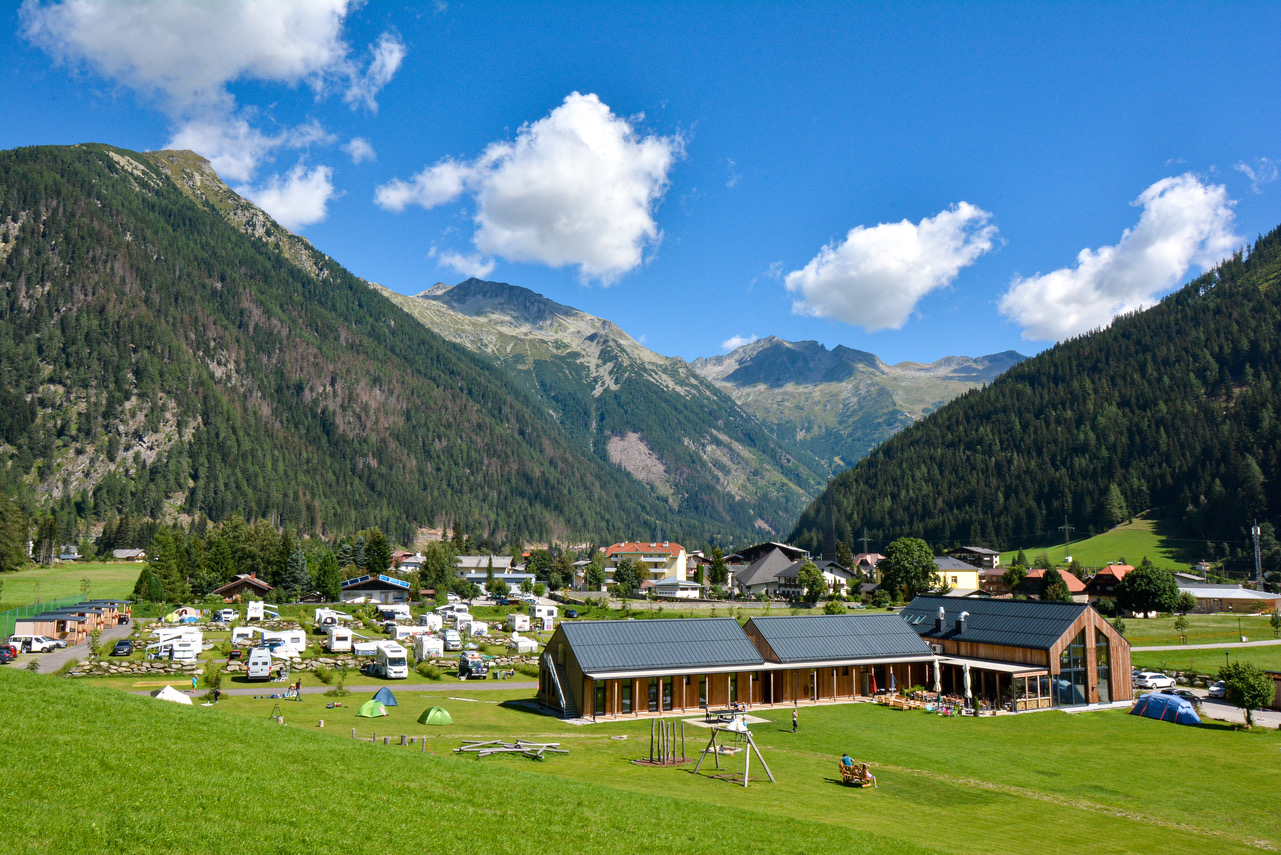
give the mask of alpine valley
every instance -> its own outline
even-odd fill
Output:
[[[312,532],[375,524],[406,543],[418,526],[453,525],[501,539],[683,538],[699,544],[785,534],[827,479],[912,421],[1021,360],[1017,353],[888,366],[869,353],[769,338],[694,364],[649,351],[611,322],[559,304],[521,287],[473,279],[407,296],[359,279],[231,190],[202,158],[190,152],[137,153],[102,145],[27,148],[0,153],[0,488],[66,517],[100,521],[109,514],[218,521],[237,511]]]

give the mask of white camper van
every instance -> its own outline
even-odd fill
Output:
[[[332,653],[352,651],[352,630],[346,627],[333,625],[326,628],[326,638],[323,644],[326,651]]]
[[[442,657],[444,653],[444,642],[438,637],[431,635],[419,635],[414,642],[415,660],[419,662],[429,659]]]
[[[251,650],[247,666],[246,679],[252,681],[271,680],[272,660],[271,654],[266,648],[256,648]]]
[[[407,652],[402,646],[393,642],[381,642],[378,646],[374,666],[375,673],[386,679],[407,679],[408,675]]]
[[[444,645],[446,650],[453,651],[461,650],[462,644],[462,640],[460,635],[455,629],[448,629],[444,631]]]

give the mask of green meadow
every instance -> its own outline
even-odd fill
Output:
[[[1163,670],[1194,671],[1201,674],[1214,675],[1229,660],[1233,662],[1248,662],[1266,670],[1281,671],[1281,645],[1241,648],[1208,647],[1189,650],[1134,651],[1131,656],[1134,667],[1147,670]]]
[[[331,698],[307,696],[300,702],[231,697],[212,707],[172,705],[100,685],[0,669],[0,751],[19,759],[0,780],[0,797],[24,809],[4,814],[6,852],[150,852],[347,851],[388,853],[549,851],[600,852],[1015,852],[1037,847],[1059,852],[1212,851],[1231,853],[1281,845],[1281,817],[1260,794],[1281,792],[1281,732],[1238,732],[1215,722],[1195,729],[1109,712],[948,719],[864,704],[801,708],[799,734],[790,733],[790,710],[769,711],[751,729],[777,781],[770,784],[754,762],[751,786],[686,766],[648,769],[630,762],[649,753],[649,720],[574,726],[532,710],[528,690],[466,691],[465,683],[431,692],[396,692],[400,702],[385,719],[356,719],[355,710],[373,689],[342,698],[343,708],[325,709]],[[451,753],[466,739],[518,739],[559,742],[571,752],[539,762],[516,756],[464,757]],[[843,751],[874,766],[880,789],[855,790],[839,784],[836,762]],[[352,726],[362,735],[428,737],[408,749],[350,739]],[[415,718],[432,704],[447,707],[455,723],[439,729],[417,725]],[[691,760],[709,737],[707,729],[685,724],[686,751]],[[741,771],[740,755],[723,760],[728,772]],[[285,725],[268,718],[278,705]]]
[[[1056,564],[1063,564],[1067,555],[1087,567],[1103,567],[1109,563],[1123,560],[1134,566],[1146,557],[1156,566],[1179,571],[1186,571],[1191,560],[1184,549],[1161,534],[1156,521],[1136,517],[1131,522],[1095,536],[1073,541],[1066,549],[1062,541],[1023,549],[1030,562],[1043,551]],[[1008,566],[1017,555],[1017,549],[1000,555],[1002,566]]]
[[[139,563],[119,562],[73,562],[44,566],[37,566],[0,576],[0,610],[33,604],[38,600],[43,601],[68,597],[79,597],[83,579],[90,581],[89,598],[126,598],[131,594],[143,565]]]

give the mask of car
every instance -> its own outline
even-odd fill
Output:
[[[508,597],[496,597],[493,603],[497,606],[509,606],[511,602]]]
[[[1172,695],[1183,698],[1191,702],[1195,706],[1200,706],[1202,702],[1201,697],[1197,695],[1190,690],[1185,688],[1166,688],[1160,690],[1160,693]]]
[[[110,653],[111,656],[128,656],[133,652],[134,646],[132,641],[128,639],[121,639],[114,644]]]
[[[571,608],[566,610],[565,615],[568,618],[575,618],[579,617],[579,612],[575,609]]]
[[[13,661],[17,658],[17,651],[14,646],[7,644],[0,644],[0,664],[7,664]]]
[[[1210,684],[1208,691],[1208,697],[1221,699],[1226,697],[1226,685],[1224,681],[1220,680]]]
[[[44,644],[46,650],[55,649],[63,649],[67,647],[66,641],[43,636],[38,637]]]
[[[1155,690],[1159,689],[1172,688],[1176,685],[1174,679],[1162,673],[1161,672],[1140,672],[1133,680],[1133,685],[1135,688]]]

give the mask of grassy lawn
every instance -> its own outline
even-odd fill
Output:
[[[1266,670],[1281,671],[1281,645],[1249,648],[1207,648],[1195,650],[1137,651],[1132,653],[1133,666],[1143,669],[1193,671],[1204,674],[1215,674],[1225,663],[1225,653],[1234,661],[1248,662]]]
[[[1030,562],[1041,552],[1047,553],[1056,564],[1062,564],[1068,554],[1087,567],[1101,567],[1124,558],[1127,564],[1136,565],[1146,556],[1154,565],[1172,570],[1186,570],[1190,562],[1176,545],[1162,537],[1154,520],[1136,518],[1132,522],[1095,536],[1072,542],[1068,549],[1061,543],[1023,549]],[[1001,560],[1003,566],[1008,566],[1017,555],[1017,550],[1002,553]]]
[[[0,593],[0,610],[32,604],[38,598],[43,601],[59,598],[80,596],[81,591],[81,579],[90,579],[89,598],[127,598],[131,593],[143,566],[139,563],[119,562],[76,562],[28,569],[0,575],[3,589]]]
[[[1188,614],[1187,619],[1190,625],[1186,632],[1187,644],[1204,644],[1238,642],[1242,633],[1250,640],[1267,640],[1275,637],[1268,615],[1241,616],[1239,625],[1237,616],[1227,615],[1204,615]],[[1125,636],[1134,646],[1176,645],[1185,643],[1174,628],[1175,616],[1147,619],[1125,619]]]
[[[686,768],[638,768],[629,761],[648,754],[649,721],[573,726],[519,706],[527,691],[467,692],[462,685],[431,692],[400,692],[388,718],[356,719],[355,710],[372,692],[343,698],[343,709],[324,709],[327,697],[305,696],[303,702],[226,698],[214,708],[172,706],[86,684],[0,671],[0,711],[12,725],[0,732],[0,747],[27,759],[0,783],[0,795],[35,809],[10,813],[7,822],[17,852],[49,850],[78,841],[93,851],[318,851],[423,852],[461,843],[469,853],[512,851],[505,829],[519,835],[521,847],[565,851],[973,852],[1027,851],[1030,828],[1050,851],[1130,852],[1146,850],[1238,852],[1281,845],[1281,817],[1259,793],[1281,792],[1281,772],[1274,763],[1281,741],[1277,731],[1236,732],[1217,724],[1192,729],[1111,712],[1072,715],[1056,712],[982,719],[948,719],[860,704],[801,709],[799,734],[792,735],[788,709],[761,713],[770,722],[751,728],[778,783],[756,778],[748,789]],[[572,753],[539,763],[520,757],[461,758],[450,753],[465,737],[559,741]],[[88,755],[103,775],[127,776],[129,786],[106,800],[92,787],[61,787],[46,772]],[[865,792],[840,786],[834,765],[842,750],[874,766],[881,788]],[[361,735],[428,735],[427,752],[351,741],[353,725]],[[259,788],[265,775],[272,783],[272,810],[246,812],[245,794]],[[437,729],[415,724],[423,708],[439,704],[450,711],[455,724]],[[376,797],[403,821],[368,823],[368,797]],[[316,786],[316,771],[322,766],[329,781],[378,781],[361,790]],[[693,757],[708,738],[708,730],[686,724],[687,751]],[[278,702],[287,727],[267,720]],[[65,820],[53,824],[38,817],[55,812]],[[727,760],[730,770],[741,770],[740,757]],[[42,716],[18,714],[36,704]]]

